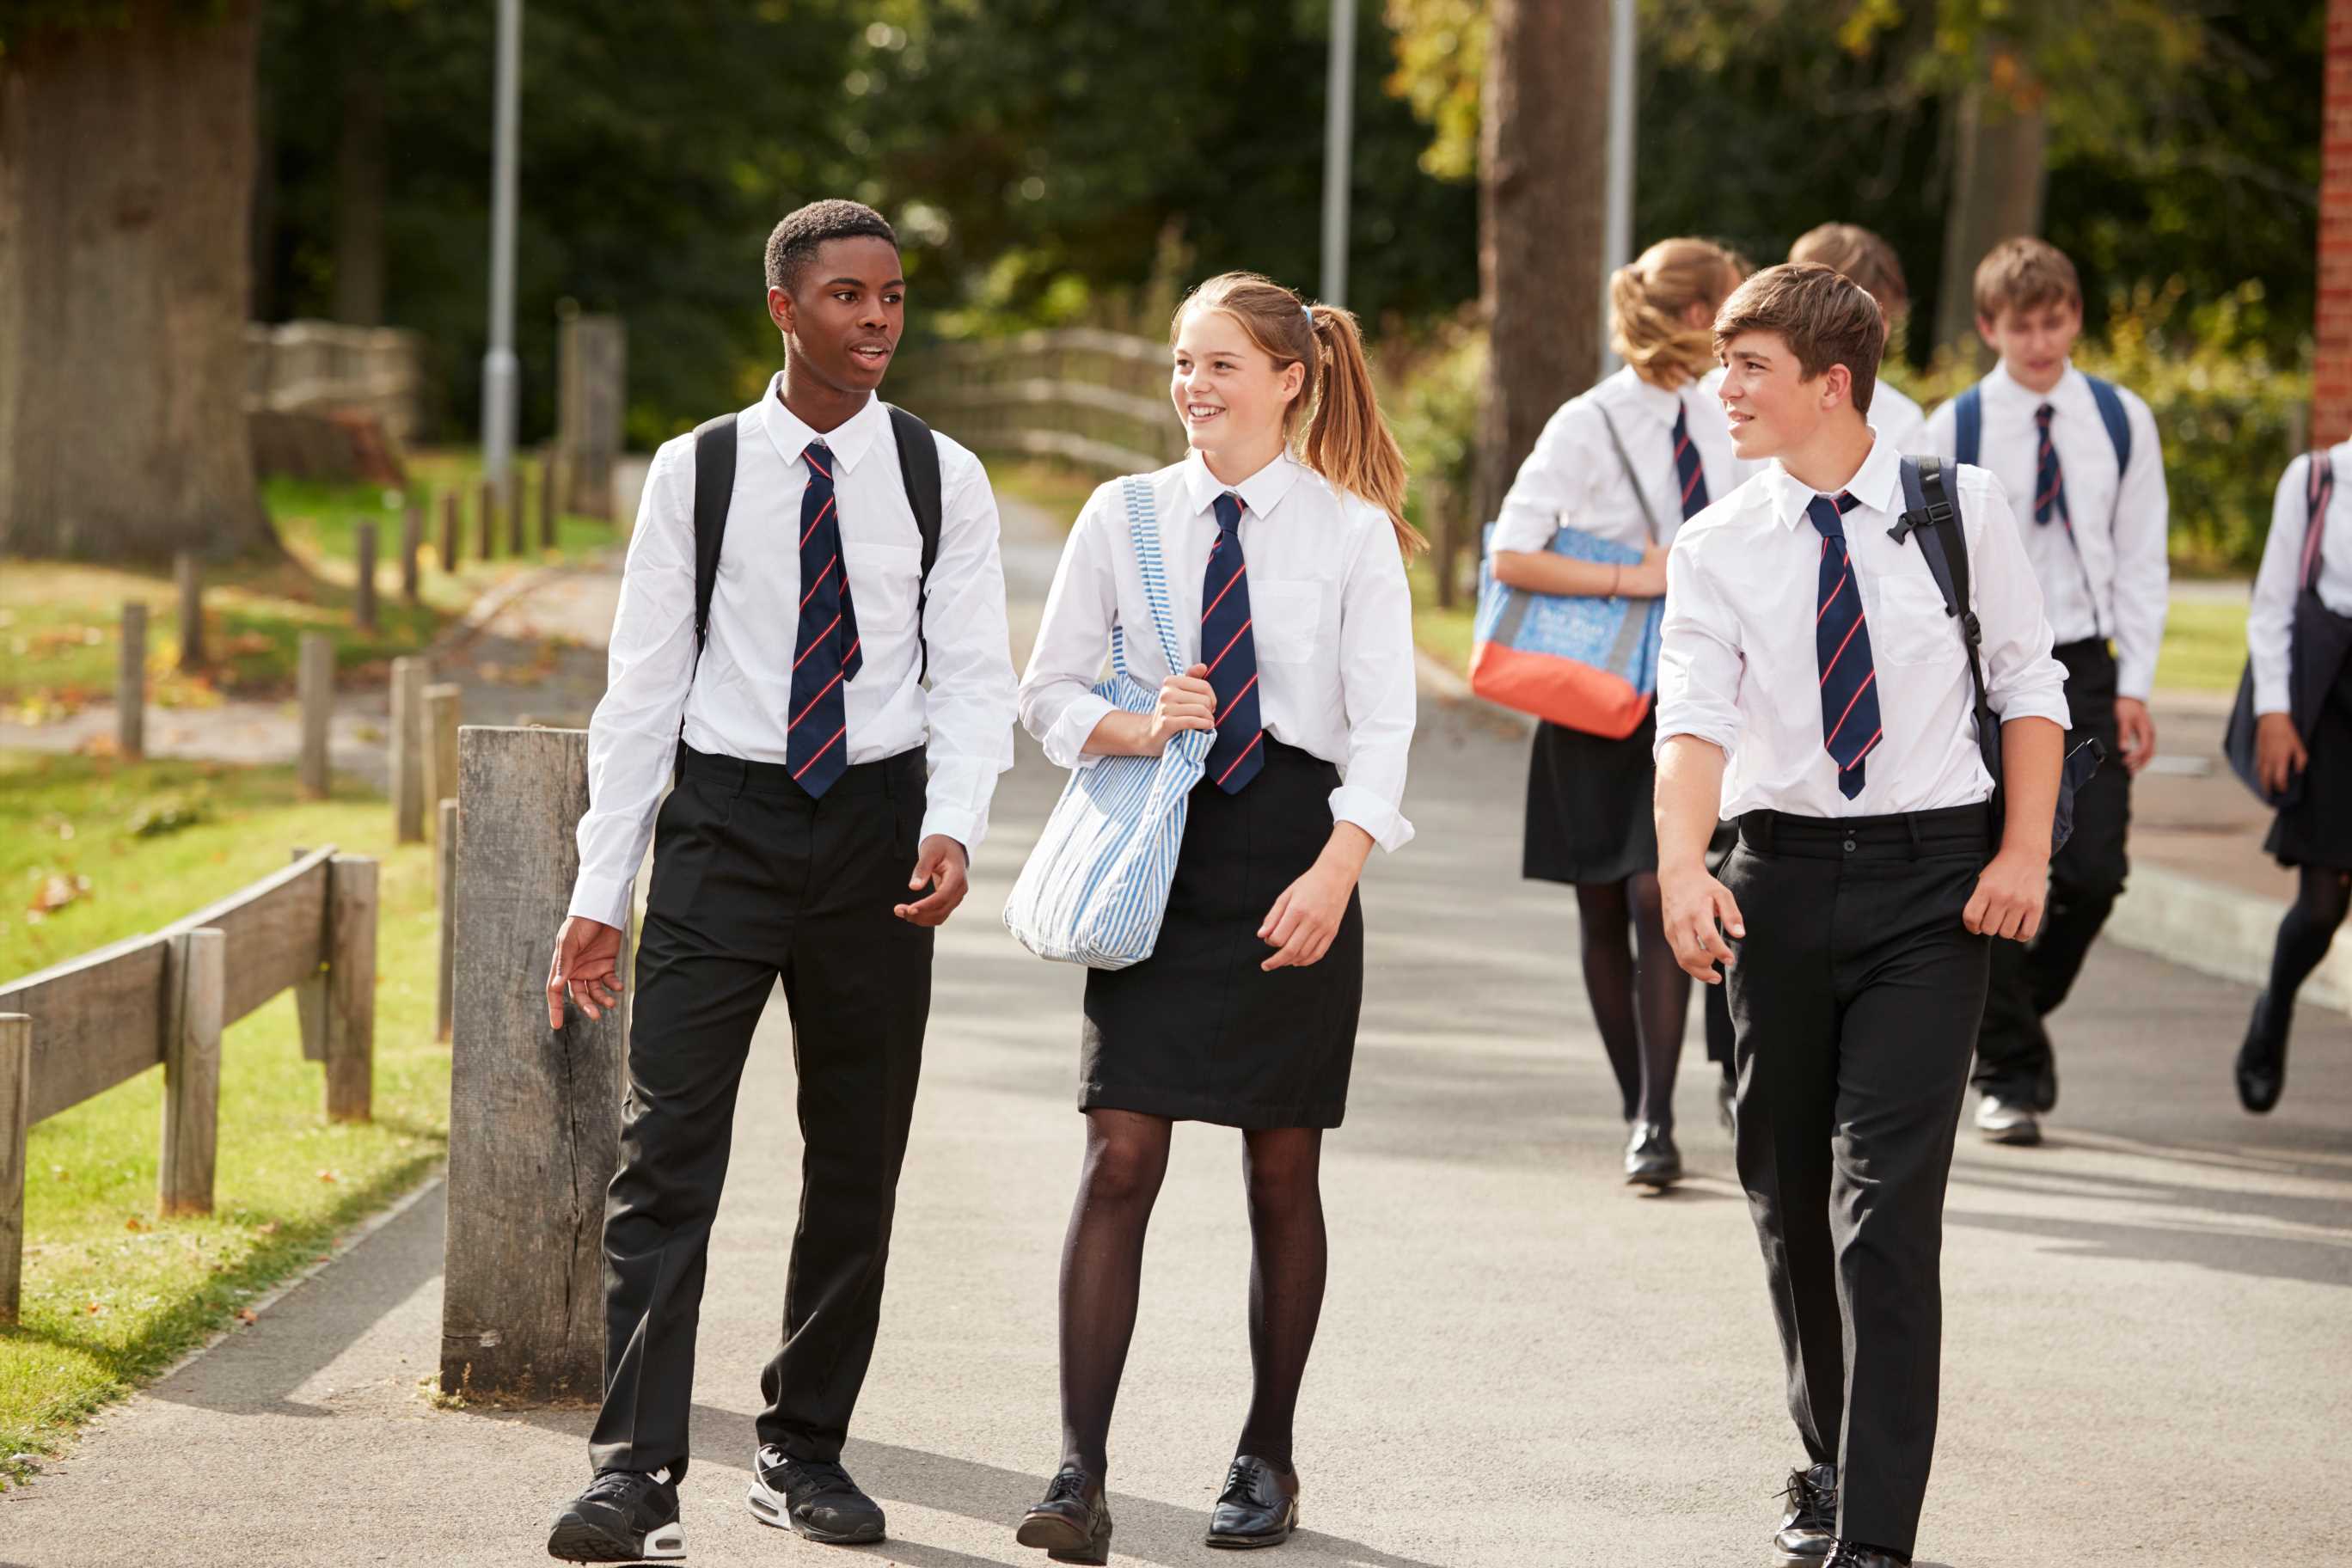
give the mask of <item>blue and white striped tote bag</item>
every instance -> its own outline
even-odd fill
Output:
[[[1150,957],[1162,922],[1186,820],[1189,794],[1202,776],[1213,732],[1187,730],[1177,734],[1159,757],[1108,756],[1075,770],[1007,900],[1003,922],[1018,941],[1040,957],[1115,971]],[[1136,556],[1168,668],[1181,669],[1166,587],[1154,501],[1145,479],[1131,476],[1122,481]],[[1128,672],[1120,628],[1112,629],[1112,675],[1093,690],[1126,712],[1149,713],[1156,708],[1158,692]]]

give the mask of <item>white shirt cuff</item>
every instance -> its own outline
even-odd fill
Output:
[[[1392,853],[1412,840],[1416,830],[1399,810],[1370,789],[1344,784],[1331,792],[1328,800],[1334,822],[1349,822],[1364,829],[1382,850]]]
[[[1100,759],[1083,753],[1084,744],[1105,716],[1118,710],[1116,705],[1090,690],[1074,699],[1040,740],[1047,758],[1057,765],[1070,770],[1085,767]]]
[[[1658,724],[1654,742],[1654,761],[1662,754],[1665,743],[1681,734],[1716,746],[1728,761],[1739,731],[1736,715],[1730,721],[1709,727],[1706,720],[1681,720]]]
[[[2284,677],[2272,678],[2258,674],[2254,688],[2254,710],[2257,715],[2291,712],[2292,709],[2288,680]]]
[[[968,858],[976,851],[986,830],[985,815],[965,808],[943,805],[933,805],[927,807],[919,835],[924,838],[942,835],[955,840],[964,847]]]
[[[2154,660],[2143,662],[2136,659],[2129,664],[2119,664],[2116,694],[2119,699],[2129,699],[2147,703],[2153,690]]]
[[[583,872],[576,878],[568,914],[594,921],[618,930],[626,931],[635,891],[635,878],[618,879]]]
[[[2003,724],[2024,718],[2034,717],[2046,719],[2053,722],[2063,731],[2072,729],[2069,707],[2063,695],[2063,689],[2053,689],[2048,691],[2018,692],[2006,695],[1997,713],[1999,721]]]

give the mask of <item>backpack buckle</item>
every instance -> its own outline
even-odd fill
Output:
[[[1889,538],[1898,545],[1905,542],[1910,532],[1953,521],[1955,514],[1948,501],[1937,500],[1902,513],[1895,526],[1888,531]]]

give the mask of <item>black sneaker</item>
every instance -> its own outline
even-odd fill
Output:
[[[839,1463],[796,1459],[774,1445],[764,1445],[755,1458],[753,1479],[747,1499],[752,1515],[765,1524],[790,1529],[805,1539],[826,1544],[869,1543],[884,1540],[886,1521],[882,1508],[860,1490]]]
[[[1790,1474],[1783,1496],[1789,1500],[1790,1507],[1773,1541],[1775,1568],[1822,1568],[1834,1547],[1838,1498],[1836,1466],[1826,1461]]]
[[[599,1470],[589,1487],[556,1516],[547,1544],[550,1556],[569,1562],[601,1563],[680,1560],[686,1555],[677,1489],[667,1469],[650,1473],[618,1469]]]

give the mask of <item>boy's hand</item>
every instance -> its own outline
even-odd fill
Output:
[[[622,987],[618,975],[623,933],[617,929],[581,916],[571,916],[562,926],[552,956],[546,987],[550,1029],[562,1028],[566,998],[578,1005],[592,1021],[602,1017],[602,1010],[615,1006]]]
[[[2118,697],[2115,704],[2119,746],[2127,773],[2137,775],[2152,759],[2156,751],[2156,730],[2147,704],[2140,700]]]
[[[909,889],[919,890],[934,882],[933,890],[916,902],[894,906],[895,916],[922,928],[941,926],[963,900],[968,890],[967,854],[961,843],[944,835],[933,835],[923,839],[919,849],[919,858],[909,880]]]
[[[1691,975],[1710,984],[1722,984],[1723,975],[1717,965],[1730,966],[1737,959],[1718,928],[1718,922],[1733,938],[1744,938],[1744,921],[1734,898],[1722,883],[1706,871],[1703,864],[1674,872],[1661,872],[1659,879],[1664,928],[1678,963]]]
[[[1990,935],[2022,942],[2031,941],[2038,929],[2047,894],[2049,876],[2048,856],[2036,857],[2026,851],[2003,848],[1984,869],[1963,913],[1963,924],[1971,933]]]

